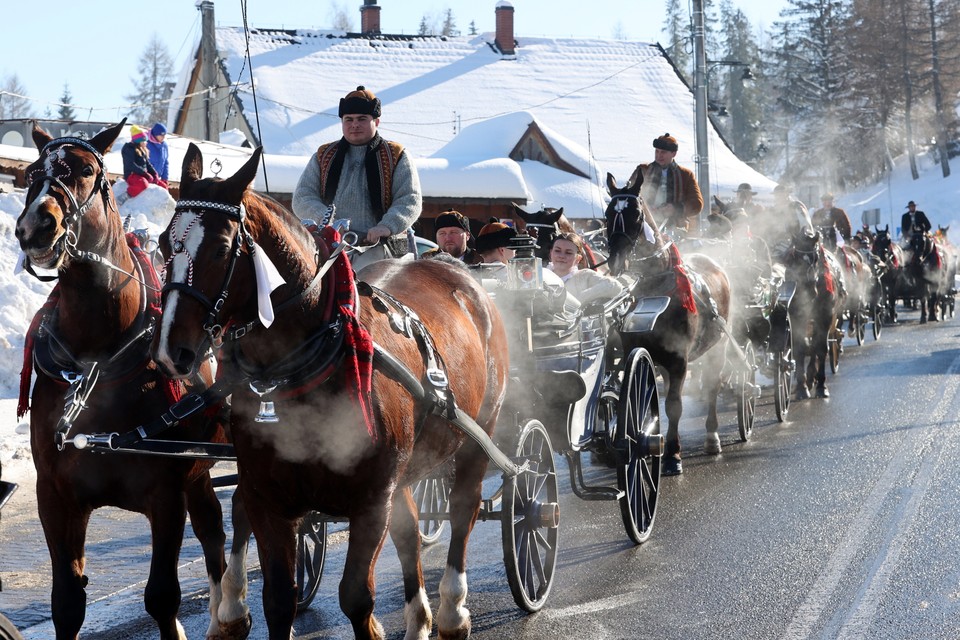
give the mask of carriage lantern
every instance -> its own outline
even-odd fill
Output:
[[[515,236],[508,247],[515,250],[515,256],[509,260],[509,268],[508,282],[509,288],[516,290],[539,290],[542,286],[543,279],[542,274],[542,260],[535,255],[536,241],[531,235],[524,233]]]

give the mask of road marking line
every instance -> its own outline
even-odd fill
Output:
[[[843,540],[825,564],[830,569],[811,585],[808,597],[798,609],[789,626],[782,636],[782,640],[801,640],[809,637],[814,626],[828,608],[834,610],[838,604],[834,594],[842,578],[846,577],[854,558],[871,531],[878,514],[889,494],[897,489],[904,476],[908,463],[919,461],[922,471],[923,461],[917,452],[923,448],[921,438],[929,442],[937,434],[927,430],[915,429],[907,432],[906,438],[874,487]],[[956,373],[960,370],[960,356],[952,361],[940,386],[940,392],[935,396],[941,398],[932,415],[932,424],[939,424],[944,421],[957,393]],[[918,474],[914,481],[918,480],[922,474]]]

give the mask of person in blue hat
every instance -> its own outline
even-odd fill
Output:
[[[150,162],[156,170],[161,180],[168,183],[169,177],[169,150],[166,140],[167,129],[163,124],[158,122],[148,131],[147,142]]]

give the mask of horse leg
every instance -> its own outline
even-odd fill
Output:
[[[804,400],[810,398],[808,382],[808,373],[805,366],[807,357],[810,353],[810,343],[811,337],[806,335],[807,327],[807,321],[804,317],[802,320],[798,317],[793,324],[794,327],[801,327],[803,333],[794,340],[795,362],[796,366],[794,375],[795,377],[795,396],[797,400]]]
[[[707,404],[706,432],[704,448],[707,454],[715,455],[720,454],[722,450],[718,433],[717,401],[721,385],[721,372],[724,367],[726,357],[726,344],[722,343],[713,346],[704,356],[703,377],[703,388]],[[737,366],[742,366],[739,362]]]
[[[404,617],[406,625],[405,640],[426,640],[429,636],[432,625],[432,617],[429,601],[425,592],[420,558],[421,544],[419,529],[418,509],[413,500],[411,490],[408,486],[401,491],[395,491],[389,532],[399,555],[403,576],[405,599]]]
[[[247,596],[247,583],[246,562],[252,529],[240,492],[235,490],[232,498],[231,517],[233,536],[229,561],[221,581],[221,598],[215,615],[219,622],[219,640],[244,640],[248,635],[252,625],[252,620],[246,600]]]
[[[815,323],[810,364],[813,372],[808,378],[811,383],[816,382],[816,398],[829,398],[829,393],[825,385],[826,373],[826,365],[828,354],[829,339],[834,330],[838,318],[834,315],[822,318]]]
[[[210,620],[206,636],[209,640],[219,639],[219,624],[217,612],[222,599],[222,589],[221,582],[226,563],[224,553],[225,539],[222,509],[213,487],[209,472],[205,472],[187,487],[187,509],[194,532],[202,547],[210,589],[210,598],[209,602]]]
[[[144,593],[145,609],[158,624],[161,639],[186,640],[185,632],[176,617],[181,601],[181,591],[178,578],[177,566],[186,524],[186,495],[179,491],[170,491],[152,501],[147,512],[152,538],[152,551],[150,571]]]
[[[468,638],[471,631],[470,611],[463,605],[467,597],[466,557],[468,540],[478,514],[481,500],[482,481],[487,465],[487,458],[473,441],[466,441],[455,456],[455,479],[450,495],[451,542],[448,551],[447,562],[440,586],[440,604],[437,616],[438,638],[442,640],[458,640]]]
[[[687,372],[687,360],[685,356],[678,356],[668,365],[664,367],[667,372],[667,393],[665,403],[665,408],[668,419],[668,425],[661,471],[662,475],[678,475],[682,473],[681,448],[679,433],[679,423],[682,416],[682,392]]]
[[[289,640],[292,636],[292,628],[296,610],[295,564],[296,560],[296,520],[291,520],[269,509],[268,504],[251,504],[251,492],[244,491],[243,498],[247,514],[260,514],[255,518],[250,518],[256,538],[263,580],[262,603],[270,640]],[[345,576],[351,571],[349,550]],[[354,547],[352,527],[350,549]],[[366,638],[358,633],[357,638]]]
[[[86,596],[85,589],[89,579],[83,573],[85,565],[84,548],[85,537],[91,509],[79,506],[70,498],[63,498],[50,481],[46,481],[42,474],[37,481],[38,510],[51,560],[52,577],[51,610],[57,640],[76,640],[85,617]]]
[[[339,597],[341,609],[351,622],[356,640],[381,640],[385,637],[382,627],[373,614],[375,598],[375,583],[374,568],[386,536],[388,524],[388,503],[379,504],[375,501],[370,507],[361,512],[353,514],[350,519],[350,534],[343,575],[339,587]],[[262,547],[258,533],[258,548]],[[289,561],[292,570],[293,557]]]

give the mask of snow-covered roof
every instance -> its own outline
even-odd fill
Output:
[[[249,40],[240,27],[217,27],[216,38],[222,64],[252,130],[258,131],[267,154],[307,157],[321,144],[341,137],[338,107],[340,98],[360,84],[375,92],[383,104],[381,134],[404,145],[415,158],[446,156],[451,167],[472,166],[463,157],[478,154],[485,160],[491,159],[490,149],[511,147],[519,140],[513,127],[528,116],[503,124],[495,139],[469,125],[527,111],[542,127],[575,146],[557,150],[578,164],[590,163],[591,153],[600,167],[623,183],[638,163],[653,160],[652,139],[668,131],[680,140],[679,163],[693,168],[695,152],[693,95],[658,46],[644,42],[574,38],[533,38],[518,36],[515,56],[503,57],[492,46],[493,34],[465,37],[359,36],[320,30],[251,30]],[[709,141],[712,192],[732,192],[740,182],[751,182],[760,193],[769,192],[775,184],[738,159],[711,127]],[[249,69],[253,68],[258,112],[254,113]],[[473,145],[459,138],[472,136]]]

